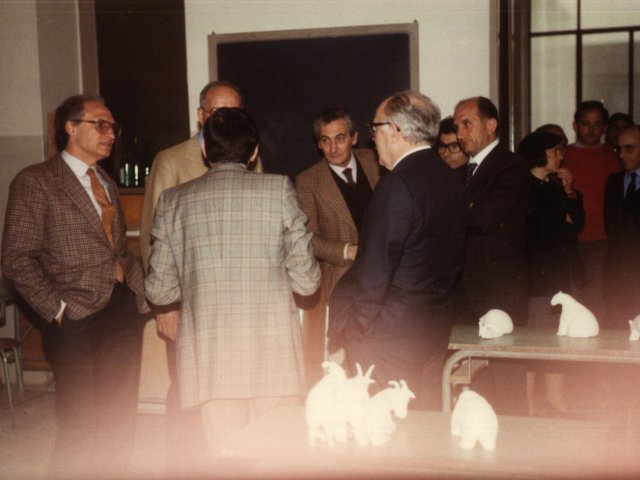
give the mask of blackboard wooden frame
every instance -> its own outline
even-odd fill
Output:
[[[318,113],[328,107],[343,106],[351,110],[358,127],[360,146],[372,146],[365,124],[371,120],[380,101],[397,91],[407,89],[419,90],[418,23],[414,23],[223,34],[209,34],[209,79],[230,81],[239,86],[245,97],[247,110],[252,114],[261,130],[261,155],[266,172],[288,174],[292,178],[320,158],[312,133],[312,123]]]

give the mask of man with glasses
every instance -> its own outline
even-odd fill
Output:
[[[438,134],[437,149],[440,156],[446,163],[458,173],[462,175],[466,175],[466,165],[468,161],[468,157],[464,152],[458,142],[454,125],[453,117],[449,116],[441,121]]]
[[[10,186],[2,247],[2,271],[33,310],[50,324],[43,332],[45,347],[55,375],[56,418],[58,429],[49,469],[49,478],[89,478],[98,474],[107,478],[124,477],[134,438],[143,323],[139,312],[150,311],[145,299],[143,272],[140,262],[127,249],[124,220],[115,183],[98,165],[99,161],[109,156],[120,130],[102,99],[98,96],[78,95],[66,99],[55,111],[55,137],[58,154],[51,160],[28,167],[17,174]]]
[[[634,126],[624,131],[618,139],[619,143],[616,149],[625,171],[613,174],[607,179],[604,197],[604,220],[608,240],[605,267],[606,282],[604,286],[605,310],[604,326],[608,328],[628,329],[627,322],[634,319],[640,312],[640,275],[637,270],[640,265],[640,127]]]
[[[439,108],[427,97],[417,92],[405,91],[394,94],[381,103],[370,126],[380,161],[389,172],[381,178],[374,192],[362,224],[358,254],[351,268],[337,284],[330,302],[329,350],[345,347],[347,367],[353,371],[357,361],[364,369],[375,364],[373,375],[376,382],[372,389],[385,388],[391,380],[405,380],[417,397],[414,405],[438,410],[441,402],[441,370],[445,358],[453,313],[451,291],[462,266],[462,249],[467,216],[467,205],[463,182],[438,156],[429,143],[437,134],[440,117]]]
[[[301,207],[309,219],[308,228],[313,234],[312,242],[315,254],[320,263],[322,274],[321,298],[313,309],[305,311],[304,322],[306,344],[305,349],[309,384],[315,383],[321,375],[321,365],[324,356],[326,305],[336,283],[352,264],[357,252],[360,227],[373,190],[379,179],[379,166],[374,152],[369,149],[354,149],[358,139],[358,133],[350,113],[345,108],[332,108],[322,112],[315,120],[313,127],[316,143],[324,158],[297,176],[296,189]]]

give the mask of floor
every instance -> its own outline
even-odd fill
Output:
[[[54,399],[52,387],[40,387],[28,386],[26,400],[15,408],[15,426],[12,425],[12,418],[4,388],[0,394],[0,479],[22,479],[37,480],[46,478],[46,469],[56,430],[54,414]],[[610,427],[610,439],[624,439],[625,443],[640,445],[640,417],[638,413],[640,404],[640,382],[637,367],[608,366],[595,373],[592,368],[580,367],[568,376],[566,388],[573,418],[607,421]],[[165,417],[161,414],[138,414],[137,430],[130,478],[135,479],[149,479],[176,478],[166,474],[167,445],[165,437],[166,427]],[[614,383],[625,387],[611,387],[610,379],[615,379]]]

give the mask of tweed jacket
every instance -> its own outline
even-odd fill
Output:
[[[242,164],[219,164],[202,177],[161,193],[151,233],[153,242],[146,285],[148,299],[155,305],[169,305],[181,301],[181,314],[177,337],[177,363],[182,405],[187,408],[217,398],[251,398],[255,397],[301,395],[304,383],[301,327],[292,292],[311,296],[320,286],[320,271],[311,246],[311,234],[305,227],[306,217],[298,205],[293,187],[286,176],[249,173]]]
[[[140,247],[143,263],[146,268],[150,251],[150,232],[155,209],[160,195],[163,191],[202,176],[208,170],[202,158],[202,152],[198,140],[198,136],[194,135],[189,140],[159,152],[154,159],[148,179],[146,183],[140,227]]]
[[[37,313],[48,321],[54,320],[63,299],[66,303],[65,317],[76,321],[100,310],[109,300],[112,292],[116,257],[124,268],[127,283],[136,296],[138,308],[141,312],[148,312],[149,308],[144,299],[144,286],[143,271],[139,261],[127,250],[124,220],[115,183],[98,167],[100,174],[109,184],[108,192],[115,208],[113,227],[115,254],[106,236],[99,216],[89,197],[73,172],[58,154],[52,160],[30,166],[19,172],[10,185],[2,245],[2,271],[7,278],[13,281],[18,292]]]
[[[313,233],[312,241],[315,254],[320,261],[325,297],[328,299],[336,283],[347,270],[352,262],[344,259],[343,254],[345,243],[358,244],[358,232],[347,205],[333,177],[325,159],[324,158],[297,176],[296,181],[296,190],[301,207],[309,219],[308,229]],[[373,191],[379,179],[380,171],[375,152],[369,149],[355,149],[354,154],[359,162]]]

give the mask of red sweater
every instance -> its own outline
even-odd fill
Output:
[[[585,227],[579,235],[579,241],[590,241],[606,239],[604,224],[603,208],[605,184],[609,175],[622,170],[618,159],[611,149],[603,146],[595,147],[584,147],[571,145],[567,148],[564,165],[574,176],[574,187],[583,194],[583,199],[585,214]]]

